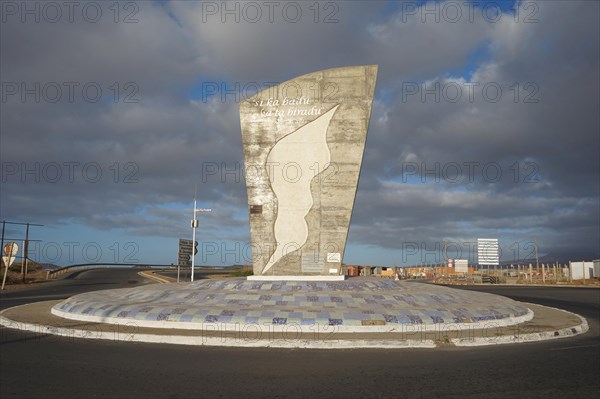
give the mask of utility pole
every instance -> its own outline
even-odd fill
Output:
[[[198,226],[198,220],[196,217],[196,212],[210,212],[213,210],[209,208],[197,208],[197,185],[196,188],[194,197],[193,214],[193,218],[191,222],[191,226],[193,231],[192,238],[192,253],[191,276],[191,280],[193,283],[194,279],[195,258],[196,246],[195,247],[196,240],[196,230]]]
[[[536,272],[539,273],[539,263],[538,252],[538,248],[536,238],[534,235],[533,240],[534,238],[534,243],[536,258]]]
[[[449,267],[448,269],[449,263],[446,251],[446,240],[444,240],[443,243],[443,248],[444,266],[443,271],[444,269],[444,274],[449,274],[450,272]]]
[[[0,248],[0,270],[3,263],[4,247],[5,230],[5,226],[6,222],[4,220],[2,223],[1,241]],[[2,288],[3,291],[6,278],[6,276],[8,272],[8,264],[6,264],[6,268],[2,285],[1,290]]]
[[[191,282],[195,281],[194,280],[195,255],[195,251],[196,247],[195,245],[196,237],[196,229],[198,225],[198,221],[196,218],[196,192],[194,197],[193,214],[193,218],[191,222],[191,227],[193,232],[192,237],[192,249],[191,276]]]
[[[25,265],[25,273],[23,276],[23,281],[24,283],[28,270],[28,258],[29,232],[29,228],[30,224],[28,222],[26,225],[26,237],[24,242],[23,251],[23,261]]]

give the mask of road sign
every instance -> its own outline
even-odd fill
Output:
[[[4,247],[2,252],[6,255],[2,257],[2,263],[6,266],[3,279],[2,280],[1,290],[4,290],[8,269],[14,261],[19,248],[17,244],[13,242],[9,242]]]
[[[491,239],[480,238],[477,239],[478,255],[478,265],[499,265],[499,246],[498,239]]]
[[[454,259],[455,272],[458,273],[468,273],[468,259]]]
[[[4,256],[2,256],[2,260],[4,264],[8,268],[14,261],[19,248],[17,244],[13,242],[9,242],[4,246],[3,250]]]
[[[193,242],[190,240],[183,239],[179,239],[178,262],[179,265],[184,266],[191,266],[191,262],[190,257],[192,255],[192,251],[194,252],[194,256],[198,252],[197,247],[198,243],[197,241]]]
[[[9,242],[4,246],[3,251],[6,256],[15,256],[18,251],[18,246],[17,244],[13,242]]]

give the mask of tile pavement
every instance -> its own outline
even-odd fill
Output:
[[[510,319],[526,316],[530,309],[515,301],[496,295],[461,290],[426,284],[388,280],[370,277],[361,277],[340,281],[327,282],[311,281],[248,281],[243,278],[199,280],[192,283],[168,284],[156,284],[132,288],[98,291],[72,296],[53,307],[68,318],[76,318],[80,315],[88,318],[157,321],[178,323],[225,323],[289,325],[325,325],[350,327],[381,324],[402,326],[413,325],[438,325],[492,321],[504,321],[511,325]]]

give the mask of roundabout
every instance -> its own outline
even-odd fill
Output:
[[[45,301],[8,309],[1,313],[0,322],[3,326],[28,331],[79,338],[208,346],[306,348],[342,349],[353,348],[429,348],[453,346],[477,346],[527,342],[568,337],[586,332],[589,328],[585,319],[572,313],[539,305],[523,303],[498,295],[460,290],[428,284],[360,277],[341,281],[252,281],[241,278],[199,280],[193,283],[153,284],[139,287],[96,291],[76,295],[61,301]]]
[[[534,319],[521,324],[477,331],[399,333],[334,333],[330,330],[297,338],[293,324],[284,332],[262,333],[261,337],[254,331],[204,331],[138,327],[133,324],[125,325],[105,324],[60,318],[50,313],[52,307],[69,298],[92,291],[152,285],[134,269],[99,269],[84,271],[73,276],[1,294],[0,337],[0,385],[3,397],[116,397],[163,398],[175,392],[181,397],[280,397],[283,391],[290,397],[342,397],[346,398],[391,397],[563,397],[568,396],[589,397],[598,391],[598,290],[573,287],[483,286],[452,288],[457,291],[473,290],[510,298],[534,312]],[[575,313],[586,318],[590,330],[582,335],[583,322]],[[532,343],[497,345],[506,342],[528,342]],[[48,386],[54,394],[48,396]]]

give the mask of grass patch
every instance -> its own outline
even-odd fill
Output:
[[[253,271],[251,270],[237,270],[230,273],[229,274],[230,277],[245,277],[253,275]]]

